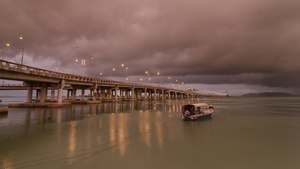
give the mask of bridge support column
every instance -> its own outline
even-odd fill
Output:
[[[100,94],[100,90],[98,88],[97,91],[96,99],[99,100]]]
[[[119,89],[116,85],[115,90],[115,100],[118,100],[118,91]],[[121,98],[121,95],[120,96]]]
[[[93,89],[90,89],[90,96],[89,100],[93,100]]]
[[[152,90],[150,88],[149,93],[149,99],[153,98],[152,97]]]
[[[37,102],[40,98],[40,89],[36,89],[36,98],[35,102]]]
[[[141,99],[141,95],[142,95],[141,89],[138,89],[137,92],[137,99]]]
[[[63,79],[60,83],[60,85],[58,91],[57,101],[58,103],[62,103],[62,93],[64,86],[65,82]]]
[[[164,89],[162,89],[161,94],[162,92],[161,97],[163,99],[165,99],[165,96]]]
[[[78,90],[74,88],[72,91],[71,100],[75,101],[76,99],[76,91]]]
[[[52,86],[51,91],[51,99],[49,100],[54,101],[55,94],[55,90]]]
[[[105,97],[105,89],[101,89],[103,88],[99,89],[101,90],[100,95],[100,100],[103,100]]]
[[[110,88],[108,89],[107,90],[107,99],[111,99],[112,97],[112,89]]]
[[[147,86],[144,90],[144,99],[148,99],[147,94]]]
[[[81,94],[81,101],[84,101],[85,93],[85,89],[82,89]]]
[[[132,94],[131,98],[134,99],[135,99],[135,88],[133,86],[131,90],[131,96]]]
[[[156,94],[157,96],[156,92],[157,94],[157,89],[154,89],[154,99],[156,99]]]
[[[64,89],[60,88],[58,89],[57,102],[58,103],[62,103],[62,90]]]
[[[120,99],[122,100],[124,96],[125,99],[125,90],[120,89]]]
[[[70,99],[69,96],[70,91],[71,90],[67,89],[67,99],[69,100]]]
[[[128,90],[126,88],[125,93],[125,99],[128,99]]]
[[[92,100],[95,101],[96,99],[96,94],[95,96],[96,92],[96,88],[95,87],[92,91]]]
[[[41,90],[40,103],[45,103],[46,97],[47,88],[44,83],[43,85],[42,83]]]
[[[27,100],[27,103],[32,103],[32,100],[33,88],[32,84],[28,83],[27,85],[28,85]]]

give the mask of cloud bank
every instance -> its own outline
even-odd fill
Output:
[[[5,58],[20,58],[21,43],[18,37],[23,35],[25,46],[25,57],[32,57],[32,62],[36,62],[47,69],[47,60],[54,60],[56,67],[73,69],[74,65],[76,70],[80,65],[74,59],[86,58],[86,74],[92,76],[101,72],[107,75],[112,75],[112,68],[121,69],[120,65],[125,64],[128,68],[128,74],[134,76],[143,75],[146,69],[154,76],[157,72],[166,77],[171,76],[189,83],[224,84],[245,84],[275,87],[300,87],[300,81],[298,77],[300,73],[299,59],[300,53],[300,1],[294,0],[254,0],[250,1],[240,0],[217,1],[182,0],[175,1],[171,0],[115,0],[111,1],[105,0],[56,0],[50,1],[28,0],[1,0],[0,5],[0,34],[1,52],[5,43],[10,43],[11,47],[7,48]],[[124,71],[115,71],[113,76],[124,76]]]

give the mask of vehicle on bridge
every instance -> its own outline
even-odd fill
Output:
[[[213,106],[206,103],[195,103],[197,104],[192,104],[184,105],[182,108],[182,117],[181,115],[182,120],[195,120],[204,118],[211,117],[211,116],[213,112]]]

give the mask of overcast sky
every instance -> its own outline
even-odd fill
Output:
[[[16,62],[20,62],[22,47],[18,36],[23,36],[25,47],[24,64],[69,73],[73,73],[81,74],[80,64],[75,62],[76,59],[86,58],[85,75],[98,76],[101,71],[104,77],[116,76],[125,77],[125,68],[120,66],[124,63],[128,70],[128,75],[134,77],[142,76],[148,70],[153,81],[157,78],[155,74],[160,71],[161,80],[167,82],[169,75],[172,79],[189,84],[199,84],[217,86],[221,89],[220,84],[227,86],[227,90],[236,89],[237,85],[247,91],[254,86],[258,89],[287,89],[287,91],[300,91],[300,0],[294,0],[170,0],[53,0],[49,1],[31,0],[0,0],[0,31],[1,59],[3,55],[4,44],[10,42],[11,46],[6,48],[4,59]],[[112,72],[113,67],[116,71]]]

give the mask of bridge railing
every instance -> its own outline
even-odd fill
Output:
[[[74,81],[92,83],[118,85],[135,86],[153,88],[158,88],[161,90],[171,90],[177,92],[185,93],[196,94],[195,92],[188,92],[176,89],[167,88],[162,86],[156,86],[141,84],[137,84],[133,83],[116,81],[103,79],[94,78],[92,77],[82,76],[71,74],[62,73],[44,69],[34,67],[11,62],[3,60],[0,59],[0,69],[28,74],[34,75],[41,76],[49,77],[58,79]]]
[[[84,82],[93,83],[117,85],[122,85],[133,86],[137,84],[132,83],[116,81],[111,80],[94,78],[92,77],[82,76],[71,74],[62,73],[48,70],[30,66],[18,64],[18,63],[11,62],[3,60],[0,59],[0,69],[1,69],[29,74],[43,76],[60,79],[67,80]],[[148,85],[144,85],[140,84],[139,86],[146,86]]]
[[[34,67],[30,66],[23,65],[16,63],[11,62],[3,60],[0,60],[0,69],[8,70],[10,71],[21,72],[23,73],[36,75],[43,76],[60,79],[76,81],[87,82],[99,83],[114,84],[120,84],[123,82],[108,80],[100,79],[84,76],[82,76],[71,74],[62,73],[48,70]]]

